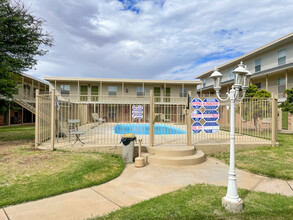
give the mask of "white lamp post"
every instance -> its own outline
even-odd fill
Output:
[[[226,196],[222,198],[222,203],[224,207],[228,210],[232,212],[240,212],[243,208],[243,203],[242,199],[238,195],[236,179],[235,162],[235,100],[241,101],[244,98],[246,90],[248,89],[250,81],[252,75],[243,64],[241,60],[241,62],[233,72],[234,76],[234,84],[231,89],[229,93],[227,93],[227,98],[223,100],[220,96],[221,82],[222,75],[216,67],[210,78],[214,79],[214,88],[216,92],[218,98],[222,101],[226,101],[230,99],[231,106],[230,117],[230,164],[228,182],[228,187]],[[242,88],[243,93],[241,98],[238,97],[240,88]]]

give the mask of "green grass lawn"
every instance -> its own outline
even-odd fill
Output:
[[[97,219],[165,219],[234,219],[260,219],[264,220],[273,219],[292,219],[293,213],[293,197],[288,197],[276,194],[269,194],[240,189],[239,192],[240,197],[244,200],[244,210],[238,214],[227,212],[221,204],[222,197],[225,196],[227,188],[223,187],[199,184],[200,185],[188,186],[177,191],[166,194],[132,206],[123,208],[117,211],[113,212],[106,216],[94,218]]]
[[[28,146],[24,146],[20,147],[2,143],[0,146],[0,207],[4,207],[10,205],[38,199],[47,197],[103,183],[108,181],[120,175],[124,167],[124,163],[121,157],[117,155],[93,152],[89,153],[57,151],[43,151],[34,149]]]
[[[33,141],[35,136],[35,127],[33,126],[12,126],[10,127],[0,127],[0,142],[21,141]]]
[[[289,180],[293,179],[293,134],[278,134],[279,147],[262,147],[250,149],[240,150],[236,151],[236,167],[255,173],[275,178],[279,178]],[[211,154],[209,155],[229,164],[229,152],[225,153]]]

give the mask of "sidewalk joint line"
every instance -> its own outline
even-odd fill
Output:
[[[7,219],[10,220],[10,219],[4,208],[3,209],[4,213]]]
[[[287,180],[286,182],[291,190],[292,192],[293,190],[293,189]]]
[[[121,206],[110,199],[99,192],[95,190],[92,188],[91,188],[93,191],[100,195],[114,204],[121,208],[123,207]]]

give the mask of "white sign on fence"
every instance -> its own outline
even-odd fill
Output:
[[[192,118],[194,122],[192,125],[192,129],[193,133],[199,133],[203,130],[206,133],[217,133],[219,130],[219,123],[218,125],[217,121],[219,118],[219,113],[218,111],[219,103],[218,99],[214,98],[205,98],[203,102],[200,98],[194,98],[191,103],[192,106],[194,110],[191,115],[191,119]]]
[[[132,108],[132,118],[135,119],[142,119],[143,117],[143,106],[141,105],[133,105]]]

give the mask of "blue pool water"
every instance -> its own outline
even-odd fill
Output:
[[[149,135],[150,133],[150,128],[149,124],[118,124],[113,127],[113,133],[117,134],[134,133],[132,134]],[[160,135],[180,134],[186,134],[186,130],[179,128],[174,127],[169,125],[161,124],[155,124],[155,134]]]

